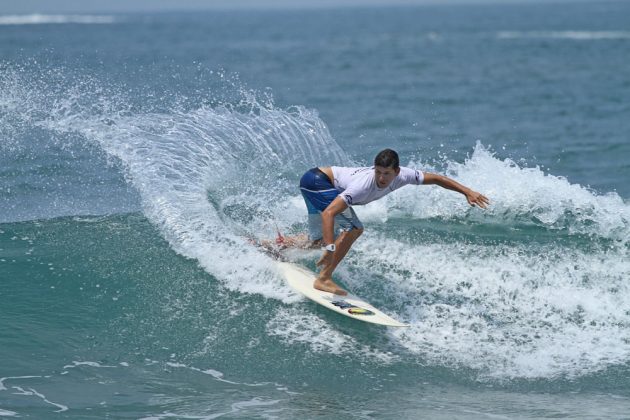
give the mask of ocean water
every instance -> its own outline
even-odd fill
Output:
[[[630,418],[630,21],[629,2],[586,2],[571,4],[459,6],[142,14],[0,16],[0,418],[360,418],[447,419]],[[493,204],[485,211],[469,207],[460,195],[432,186],[408,187],[357,210],[367,229],[336,273],[336,280],[392,315],[411,324],[410,329],[389,329],[348,320],[296,296],[282,280],[271,261],[245,239],[274,237],[276,227],[288,234],[306,231],[306,213],[296,185],[303,171],[316,165],[364,165],[385,146],[398,150],[404,165],[445,174],[487,195]],[[292,253],[290,258],[313,269],[318,253]]]

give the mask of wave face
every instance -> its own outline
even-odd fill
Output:
[[[503,5],[294,12],[246,12],[170,13],[115,15],[116,25],[80,24],[3,25],[0,36],[0,249],[0,416],[48,418],[56,411],[68,417],[200,418],[215,417],[329,417],[472,418],[503,417],[536,418],[623,418],[630,411],[629,278],[630,272],[630,188],[628,184],[628,82],[627,3],[576,4],[568,15],[564,6]],[[469,207],[461,195],[433,186],[405,187],[376,202],[355,208],[366,229],[335,274],[336,281],[391,315],[412,324],[407,330],[390,330],[344,318],[294,294],[274,269],[274,261],[251,244],[250,238],[273,239],[278,228],[288,235],[306,232],[306,210],[297,186],[302,173],[315,165],[366,165],[384,146],[398,150],[404,165],[444,174],[488,196],[492,204],[486,211]],[[287,252],[287,258],[313,270],[320,251]],[[500,31],[516,32],[514,39],[498,38]]]
[[[377,202],[355,209],[367,225],[366,233],[354,247],[340,273],[344,282],[362,296],[377,296],[389,310],[412,324],[410,329],[391,332],[389,344],[405,349],[412,360],[457,369],[471,369],[487,380],[576,378],[625,364],[630,356],[630,349],[625,334],[629,320],[630,289],[626,280],[630,271],[629,237],[630,206],[615,193],[602,195],[536,168],[521,167],[509,159],[500,159],[479,143],[465,163],[447,161],[446,172],[455,179],[488,194],[493,205],[484,212],[469,207],[461,197],[442,189],[429,187],[405,188]],[[302,314],[286,312],[279,322],[273,322],[272,333],[291,343],[308,343],[321,351],[348,353],[358,351],[367,358],[385,363],[401,362],[400,358],[391,354],[386,346],[377,351],[372,348],[347,347],[349,337],[335,337],[335,330],[320,333],[326,327]],[[419,164],[422,169],[433,170],[428,166]]]
[[[412,320],[413,327],[396,335],[402,345],[418,356],[454,366],[475,369],[494,379],[576,377],[606,369],[611,365],[624,364],[630,356],[630,348],[624,334],[628,326],[629,288],[625,280],[630,272],[629,246],[630,206],[616,194],[601,195],[535,168],[520,167],[509,159],[501,160],[478,144],[471,157],[463,163],[448,162],[448,173],[461,182],[486,192],[493,202],[491,208],[484,212],[469,208],[460,198],[440,189],[418,192],[406,189],[390,199],[386,206],[372,209],[371,218],[390,219],[391,228],[374,234],[368,233],[369,239],[358,244],[347,276],[348,280],[372,273],[379,281],[387,281],[387,294],[395,295],[400,316]],[[432,224],[438,220],[445,225],[437,228]],[[422,226],[409,229],[414,220]]]
[[[248,236],[261,229],[272,227],[275,220],[281,220],[287,204],[287,192],[295,193],[295,174],[322,161],[340,164],[349,159],[335,142],[316,112],[299,106],[284,110],[276,108],[268,97],[266,103],[259,102],[253,93],[233,86],[238,101],[184,110],[174,108],[160,112],[130,112],[126,98],[103,92],[96,81],[88,78],[60,88],[42,78],[32,84],[17,71],[5,76],[3,100],[6,115],[4,131],[26,130],[28,138],[34,131],[43,130],[62,148],[70,148],[75,141],[96,145],[121,165],[128,183],[139,193],[144,214],[158,229],[174,250],[184,256],[195,259],[210,273],[230,287],[246,292],[262,293],[267,296],[286,298],[290,296],[270,269],[269,260],[247,243]],[[3,144],[4,149],[16,153],[26,146],[9,140]]]

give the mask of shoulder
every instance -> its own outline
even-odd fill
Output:
[[[424,173],[420,170],[407,167],[400,167],[400,171],[398,177],[403,184],[404,185],[408,184],[412,184],[421,185],[424,180]]]

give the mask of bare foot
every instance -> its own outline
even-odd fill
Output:
[[[314,282],[313,286],[315,289],[336,294],[339,295],[344,296],[348,294],[345,290],[340,287],[330,279],[321,279],[317,278]]]

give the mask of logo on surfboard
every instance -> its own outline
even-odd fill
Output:
[[[374,315],[374,312],[363,308],[358,307],[344,300],[336,300],[331,302],[333,305],[338,307],[343,310],[348,309],[348,313],[355,315]]]

